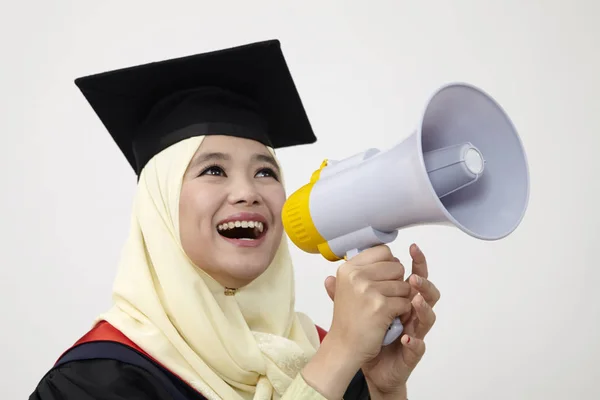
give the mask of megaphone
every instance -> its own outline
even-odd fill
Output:
[[[529,173],[526,155],[522,143],[512,122],[498,103],[481,89],[467,83],[451,83],[441,87],[432,94],[426,104],[415,132],[397,145],[385,151],[372,148],[339,161],[325,160],[312,175],[310,182],[289,196],[283,207],[282,220],[286,232],[292,242],[303,251],[321,255],[329,261],[348,259],[370,247],[389,243],[396,239],[399,230],[416,225],[433,224],[454,226],[472,237],[483,240],[497,240],[505,237],[516,229],[523,219],[529,201]],[[404,328],[397,317],[385,336],[383,344],[387,345],[398,339]]]

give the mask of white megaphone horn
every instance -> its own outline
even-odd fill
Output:
[[[526,155],[520,139],[512,123],[501,107],[487,94],[474,86],[463,83],[454,83],[443,86],[433,93],[426,105],[416,132],[400,143],[385,151],[370,149],[340,161],[326,161],[313,173],[310,182],[293,193],[284,204],[282,218],[285,231],[296,246],[309,253],[319,253],[331,261],[349,258],[370,247],[391,242],[397,237],[399,229],[422,224],[442,224],[454,226],[471,236],[483,240],[498,240],[512,233],[522,221],[529,199],[529,175]],[[390,344],[399,337],[404,327],[397,317],[386,334],[383,345]]]

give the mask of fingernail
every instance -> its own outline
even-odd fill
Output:
[[[416,281],[418,286],[421,286],[423,282],[422,278],[418,275],[416,275]]]
[[[411,339],[411,337],[407,335],[405,335],[405,339],[406,337],[404,344],[406,345],[410,343]]]

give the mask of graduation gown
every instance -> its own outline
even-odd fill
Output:
[[[61,356],[52,368],[46,373],[30,396],[28,400],[207,400],[204,396],[168,370],[132,342],[119,331],[106,322],[101,322],[65,352]],[[350,384],[344,396],[344,400],[369,400],[368,387],[360,370]],[[317,327],[321,341],[326,333],[323,329]]]

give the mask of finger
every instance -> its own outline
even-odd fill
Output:
[[[410,284],[414,287],[414,289],[424,297],[428,304],[432,307],[440,300],[441,294],[437,287],[429,280],[417,275],[412,275],[409,279]]]
[[[377,245],[379,246],[372,247],[365,250],[348,260],[352,264],[358,266],[364,265],[368,265],[379,262],[390,261],[394,261],[395,258],[392,253],[390,248],[386,245]]]
[[[382,281],[376,282],[372,284],[372,288],[384,296],[389,297],[407,297],[410,293],[412,289],[410,284],[401,280],[392,280],[388,281]]]
[[[397,257],[394,257],[393,261],[401,264],[402,266],[403,273],[401,278],[398,279],[404,280],[404,276],[406,272],[406,271],[404,266]]]
[[[325,281],[324,283],[327,293],[332,301],[333,301],[335,296],[336,282],[336,278],[332,276],[328,276]]]
[[[385,299],[386,305],[389,311],[390,316],[397,317],[401,317],[405,315],[411,313],[412,305],[409,299],[402,297],[386,297]]]
[[[432,328],[436,320],[436,315],[432,308],[422,296],[418,295],[413,301],[416,311],[416,316],[418,320],[418,323],[415,329],[415,336],[420,339],[423,339]]]
[[[426,348],[424,341],[415,337],[407,335],[403,335],[401,338],[401,342],[403,345],[402,350],[402,354],[404,361],[408,367],[412,369],[415,368],[425,354]]]
[[[385,262],[379,262],[369,265],[362,267],[361,272],[362,276],[367,279],[373,281],[386,281],[397,280],[402,281],[404,280],[405,268],[400,262],[396,261],[387,261]]]
[[[412,259],[412,273],[426,278],[428,277],[428,269],[426,257],[422,251],[417,245],[413,243],[410,247],[409,251]]]
[[[414,325],[415,327],[415,322],[414,322],[417,318],[416,314],[416,310],[413,303],[410,312],[402,315],[400,319],[404,327],[404,333],[408,334],[412,334],[415,332]],[[412,297],[408,298],[410,299],[412,304]]]

